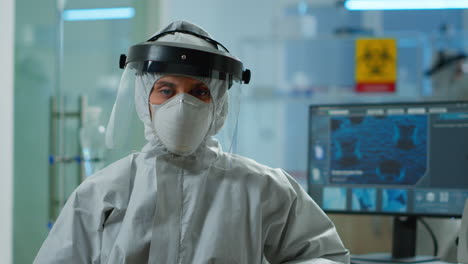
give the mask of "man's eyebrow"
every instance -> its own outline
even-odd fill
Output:
[[[200,82],[197,83],[193,86],[197,88],[203,87],[207,87],[208,89],[208,87],[205,83],[200,81]]]
[[[174,83],[167,81],[157,81],[156,84],[158,86],[168,86],[170,88],[175,88],[176,85]]]

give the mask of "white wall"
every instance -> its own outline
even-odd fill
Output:
[[[0,182],[0,256],[0,263],[4,264],[12,263],[12,246],[13,242],[12,238],[13,222],[12,224],[13,212],[13,100],[13,81],[14,36],[13,32],[14,24],[14,0],[0,0],[0,32],[2,41],[0,41],[0,79],[2,83],[0,101]]]
[[[172,21],[177,20],[187,20],[199,25],[210,33],[214,39],[226,46],[235,56],[240,57],[238,50],[240,41],[248,37],[260,37],[271,36],[275,29],[274,19],[282,5],[281,1],[259,0],[254,1],[246,0],[229,1],[207,0],[192,1],[176,0],[161,0],[161,14],[163,14],[161,21],[163,26]]]

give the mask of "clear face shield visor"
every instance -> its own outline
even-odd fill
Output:
[[[156,142],[160,141],[155,133],[152,123],[150,96],[156,82],[162,78],[169,76],[189,77],[202,83],[208,87],[211,98],[210,114],[212,118],[205,139],[216,134],[225,150],[231,151],[237,128],[237,121],[240,104],[241,88],[241,82],[248,83],[250,79],[250,70],[244,70],[241,62],[227,52],[212,48],[193,45],[189,44],[157,41],[159,42],[146,42],[130,47],[128,56],[121,55],[120,67],[125,69],[121,79],[116,99],[106,132],[106,144],[109,149],[121,149],[130,151],[140,149],[145,141]]]

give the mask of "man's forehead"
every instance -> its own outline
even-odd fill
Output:
[[[192,85],[204,85],[206,84],[202,81],[198,79],[187,76],[177,75],[165,75],[156,81],[156,83],[171,83],[173,84],[181,82],[188,82]]]

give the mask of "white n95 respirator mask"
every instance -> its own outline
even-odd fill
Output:
[[[171,152],[183,156],[191,155],[200,145],[209,131],[213,116],[213,102],[206,103],[193,96],[186,93],[181,93],[159,105],[151,104],[152,114],[152,123],[156,133],[162,144]]]

